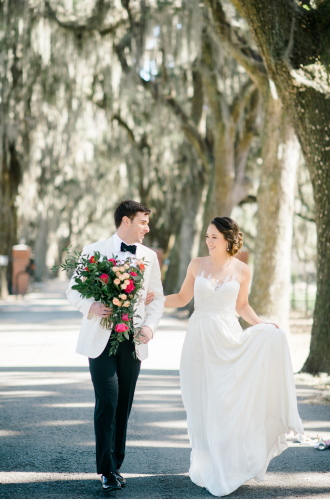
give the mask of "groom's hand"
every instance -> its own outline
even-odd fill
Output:
[[[112,313],[114,311],[110,308],[101,303],[96,302],[92,304],[89,311],[90,313],[100,317],[105,317],[103,318],[109,317]]]
[[[147,326],[143,326],[140,331],[139,336],[140,340],[142,344],[147,344],[153,337],[153,331]]]

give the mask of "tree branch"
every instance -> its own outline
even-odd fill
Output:
[[[248,44],[238,32],[238,31],[233,28],[227,20],[220,0],[204,0],[205,5],[208,7],[209,11],[212,15],[214,25],[218,36],[221,42],[226,44],[230,53],[241,66],[243,66],[253,81],[258,85],[264,84],[267,77],[267,72],[259,53],[250,48]]]
[[[249,79],[242,87],[237,95],[236,95],[231,107],[231,116],[234,124],[236,125],[241,115],[248,103],[251,98],[252,93],[256,90],[256,85]]]
[[[201,60],[202,58],[203,77],[204,83],[208,98],[209,104],[211,106],[214,118],[216,123],[220,123],[223,121],[222,112],[221,101],[223,101],[222,96],[219,90],[218,91],[217,81],[214,69],[213,51],[212,46],[212,41],[208,35],[206,28],[204,28],[202,34],[202,53]]]
[[[105,2],[104,0],[98,0],[90,17],[83,22],[79,22],[78,20],[70,21],[64,21],[60,19],[48,0],[45,0],[45,13],[49,19],[51,19],[57,23],[62,28],[78,32],[91,31],[98,31],[101,36],[104,36],[115,32],[119,27],[127,24],[127,19],[123,18],[112,25],[100,27],[102,25],[107,12],[110,7],[109,2]]]
[[[155,82],[145,80],[139,75],[139,82],[152,94],[153,98],[171,109],[175,115],[180,121],[182,130],[185,135],[187,140],[192,144],[201,160],[206,172],[209,172],[213,163],[213,157],[205,142],[194,123],[190,119],[178,102],[170,95],[163,94],[162,90],[159,85]]]
[[[120,126],[124,128],[127,132],[130,140],[134,145],[138,147],[138,145],[133,132],[131,128],[128,126],[127,122],[124,121],[119,114],[115,114],[112,116],[112,120],[116,120]]]
[[[241,206],[248,203],[257,203],[257,197],[253,195],[247,195],[245,198],[238,203],[238,206]],[[251,237],[252,239],[252,236]]]
[[[295,213],[295,215],[301,218],[310,222],[316,223],[315,219],[311,218],[310,218],[299,213]]]

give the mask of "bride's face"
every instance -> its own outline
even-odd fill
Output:
[[[206,243],[208,247],[210,256],[211,255],[215,255],[221,253],[227,249],[227,242],[225,239],[223,234],[219,232],[217,228],[212,224],[208,227],[206,235]]]

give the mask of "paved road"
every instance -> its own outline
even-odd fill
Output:
[[[178,368],[180,352],[187,322],[171,317],[163,318],[155,340],[151,343],[150,358],[143,364],[129,425],[126,459],[122,470],[127,479],[127,488],[110,494],[103,493],[95,468],[93,424],[93,392],[86,359],[74,352],[81,315],[69,306],[64,297],[65,283],[55,281],[43,286],[38,293],[33,293],[21,300],[0,301],[0,498],[103,498],[108,496],[116,499],[137,498],[213,498],[207,491],[192,484],[187,474],[190,453],[184,412],[180,395]],[[290,448],[271,463],[264,483],[248,482],[227,498],[330,498],[330,451],[321,452],[294,442],[292,437]],[[298,386],[299,408],[306,430],[313,438],[317,433],[330,435],[330,406],[310,405],[307,400],[318,391],[310,387]]]

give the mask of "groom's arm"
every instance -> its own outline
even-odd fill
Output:
[[[91,305],[95,302],[94,298],[82,298],[80,293],[76,290],[72,290],[72,286],[76,284],[75,280],[73,275],[70,281],[69,285],[66,291],[67,297],[70,303],[86,317],[90,319],[92,315],[89,313]],[[84,247],[82,251],[82,255],[89,254],[87,247]]]
[[[148,292],[154,293],[154,298],[145,308],[146,314],[145,321],[143,325],[149,327],[154,335],[158,326],[160,320],[163,314],[164,304],[165,300],[161,278],[161,272],[157,256],[154,252],[154,259],[152,265],[148,287]]]

